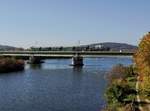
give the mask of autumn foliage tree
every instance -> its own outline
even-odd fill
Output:
[[[139,44],[138,49],[135,55],[134,56],[134,61],[136,65],[137,69],[137,71],[139,75],[141,82],[140,87],[141,85],[140,89],[141,87],[142,92],[146,93],[147,96],[150,96],[150,32],[146,34],[145,34],[140,43]]]

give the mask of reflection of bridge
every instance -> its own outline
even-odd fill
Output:
[[[30,59],[34,58],[35,61],[35,58],[41,59],[48,58],[55,58],[53,57],[62,58],[76,58],[73,60],[77,61],[76,60],[78,61],[79,60],[83,61],[82,60],[81,58],[88,57],[95,57],[110,56],[131,56],[135,53],[131,52],[114,52],[106,51],[108,52],[100,51],[0,51],[0,56],[9,57],[27,58],[31,58]],[[80,59],[76,59],[79,57],[80,57]],[[83,64],[82,62],[81,64]]]

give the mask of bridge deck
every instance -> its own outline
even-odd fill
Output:
[[[67,57],[71,58],[72,57],[77,53],[82,56],[85,57],[95,57],[110,56],[131,56],[135,53],[131,52],[112,52],[96,51],[77,51],[79,52],[73,51],[0,51],[0,56],[6,56],[21,57],[26,57],[33,56],[44,57],[48,58],[49,57]]]

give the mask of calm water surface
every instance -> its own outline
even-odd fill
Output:
[[[34,66],[26,65],[26,71],[9,74],[0,74],[0,111],[100,111],[105,104],[104,93],[106,86],[107,82],[104,77],[111,68],[112,66],[120,63],[126,65],[132,64],[132,59],[129,57],[106,57],[104,58],[88,58],[84,59],[85,66],[82,68],[74,68],[68,65],[71,63],[71,59],[52,59],[46,60],[43,64],[38,66]]]

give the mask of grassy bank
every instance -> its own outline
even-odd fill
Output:
[[[0,73],[6,73],[11,72],[20,71],[24,70],[24,61],[23,60],[19,60],[12,58],[0,58]]]
[[[136,84],[137,78],[136,80],[137,75],[135,74],[134,69],[132,66],[128,66],[128,67],[121,65],[117,65],[116,67],[115,65],[109,73],[107,78],[109,82],[106,91],[105,96],[107,101],[107,105],[104,111],[131,111],[135,110],[138,111],[138,106],[136,102],[136,97],[137,93],[136,88]]]

